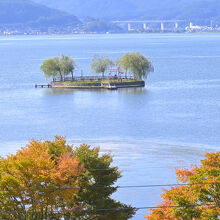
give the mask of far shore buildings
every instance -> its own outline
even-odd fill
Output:
[[[118,21],[112,22],[122,27],[120,33],[154,33],[163,32],[167,33],[172,32],[176,32],[181,33],[186,32],[190,33],[199,32],[220,32],[220,23],[215,21],[210,21],[210,25],[205,26],[197,25],[191,22],[186,21],[182,21],[158,20],[154,21],[148,20],[150,21]],[[85,31],[79,27],[75,28],[67,27],[63,28],[59,27],[53,27],[44,29],[40,28],[22,27],[4,26],[0,26],[0,35],[34,35],[57,34],[86,34],[113,33],[115,32],[104,31],[106,32],[94,31],[96,32]]]
[[[193,25],[192,21],[191,23],[190,21],[189,27],[188,25],[185,29],[185,31],[189,32],[193,32],[206,31],[206,32],[219,31],[220,29],[219,27],[217,27],[213,28],[211,24],[211,26],[203,26]]]

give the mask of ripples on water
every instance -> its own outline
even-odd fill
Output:
[[[178,80],[162,82],[156,82],[151,84],[148,88],[150,90],[161,90],[165,89],[167,90],[174,89],[176,90],[181,89],[201,89],[216,88],[220,88],[220,79],[211,79],[213,80],[207,79],[203,79],[205,80]]]
[[[220,99],[220,81],[219,77],[220,61],[220,34],[194,34],[150,34],[148,35],[97,35],[55,36],[16,36],[0,37],[0,151],[2,156],[15,152],[20,146],[24,146],[27,141],[32,138],[41,139],[52,139],[55,134],[66,135],[70,143],[79,144],[83,142],[102,147],[100,152],[111,152],[114,156],[114,164],[119,166],[123,173],[123,177],[118,181],[117,185],[135,185],[176,183],[174,167],[188,167],[193,163],[199,163],[206,151],[219,151]],[[46,82],[39,68],[44,59],[63,54],[73,56],[78,64],[78,74],[83,69],[85,75],[89,74],[89,64],[94,54],[107,55],[114,59],[129,51],[139,51],[152,59],[156,72],[151,74],[146,82],[146,88],[128,89],[120,89],[116,91],[96,90],[91,91],[85,90],[34,89],[34,84]],[[120,189],[113,197],[136,206],[154,206],[159,199],[161,188],[147,189]],[[136,214],[135,219],[142,219],[145,209]]]

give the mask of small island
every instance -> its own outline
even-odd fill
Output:
[[[151,60],[150,60],[138,52],[130,52],[119,58],[115,62],[106,56],[102,57],[95,55],[90,66],[90,70],[96,75],[84,76],[81,72],[81,76],[75,76],[74,73],[77,68],[76,63],[74,59],[68,56],[64,56],[52,58],[45,60],[42,65],[41,68],[46,78],[53,78],[52,82],[45,86],[53,88],[60,88],[83,89],[107,89],[114,90],[120,88],[145,87],[145,82],[143,79],[147,77],[149,73],[154,71],[154,69]],[[39,85],[42,87],[44,85]],[[108,75],[105,74],[108,72]]]

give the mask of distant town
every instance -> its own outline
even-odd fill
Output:
[[[123,25],[123,30],[127,29],[128,32],[218,32],[220,31],[220,27],[217,22],[210,21],[208,25],[199,25],[192,23],[194,22],[189,22],[182,20],[145,20],[141,21],[114,21],[113,23],[120,25],[122,27]]]
[[[119,21],[115,21],[109,22],[101,21],[95,20],[97,21],[93,21],[92,28],[88,28],[85,24],[79,25],[76,27],[69,26],[61,27],[50,27],[44,28],[40,27],[36,28],[37,27],[15,26],[0,26],[0,35],[36,35],[57,34],[83,34],[114,33],[183,33],[220,32],[220,26],[217,22],[209,21],[207,25],[196,24],[196,22],[190,22],[182,20],[155,20]]]

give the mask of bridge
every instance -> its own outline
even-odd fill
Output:
[[[146,30],[148,29],[147,24],[158,24],[159,22],[160,26],[160,30],[163,31],[165,30],[165,24],[168,23],[173,23],[175,25],[175,29],[178,29],[179,25],[179,23],[186,23],[186,21],[184,20],[136,20],[138,21],[132,20],[134,21],[113,21],[113,23],[118,24],[127,24],[128,30],[128,31],[132,31],[133,30],[132,28],[132,24],[141,24],[143,25],[143,29]]]

